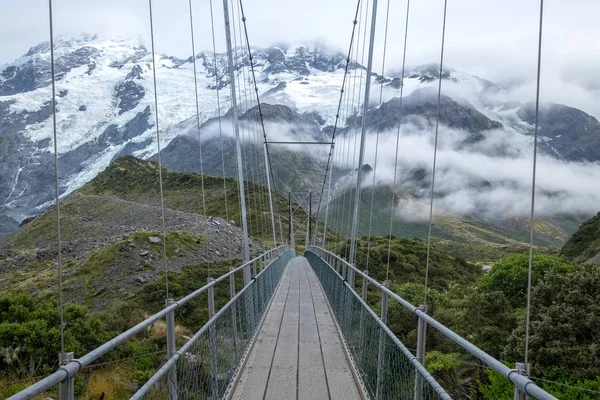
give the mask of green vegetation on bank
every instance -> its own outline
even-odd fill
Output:
[[[390,250],[389,267],[389,282],[424,282],[427,251],[427,241],[420,239],[392,238],[390,249],[387,237],[372,237],[370,244],[366,237],[359,238],[356,243],[356,266],[362,270],[368,269],[370,275],[380,281],[385,281],[388,271],[388,247]],[[466,283],[474,281],[481,273],[481,268],[469,263],[458,257],[454,257],[443,251],[432,247],[430,255],[429,282],[433,288],[444,289],[455,283]],[[334,243],[330,246],[339,254],[348,254],[350,247],[350,240],[340,243]]]
[[[600,364],[596,351],[600,338],[600,265],[574,265],[559,257],[535,253],[534,260],[529,356],[534,377],[600,391]],[[488,274],[460,281],[450,275],[445,287],[431,280],[428,295],[429,314],[488,353],[512,367],[524,358],[525,316],[529,254],[508,255],[496,263]],[[508,390],[504,378],[500,379],[484,368],[478,360],[432,328],[428,329],[426,366],[455,400],[476,398],[509,400],[513,398],[513,392]],[[395,302],[391,302],[388,319],[390,327],[409,348],[416,347],[416,319],[413,315]],[[400,280],[397,275],[390,281],[390,288],[414,305],[423,304],[424,284]],[[596,398],[587,392],[545,382],[542,387],[562,399],[576,400]],[[372,307],[378,310],[380,297],[377,291],[370,291],[369,298]],[[459,268],[455,272],[469,277],[469,269],[454,263]],[[432,276],[439,272],[435,263],[430,263]]]
[[[163,168],[162,173],[165,207],[173,210],[204,215],[204,207],[207,215],[231,219],[241,227],[240,199],[237,180],[194,173],[171,172]],[[156,206],[160,205],[159,169],[157,163],[128,156],[114,162],[95,178],[80,189],[83,195],[95,195],[112,196],[122,199]],[[251,182],[245,182],[248,226],[250,236],[256,239],[261,238],[267,239],[272,237],[271,221],[267,212],[269,208],[268,192],[265,187]],[[288,223],[288,199],[274,192],[273,195],[274,211],[282,217],[284,235],[286,235]]]
[[[57,356],[60,351],[59,312],[57,300],[50,298],[39,299],[23,292],[8,292],[0,296],[0,397],[5,398],[24,388],[38,377],[49,374],[57,368]],[[164,358],[166,342],[165,323],[161,320],[93,363],[98,366],[84,369],[77,377],[76,394],[78,398],[97,399],[103,392],[112,399],[128,399],[132,393],[132,380],[142,384],[159,368]],[[79,355],[85,354],[164,307],[166,292],[164,279],[145,286],[143,290],[134,297],[124,302],[116,302],[103,311],[94,311],[85,306],[67,303],[64,311],[65,331],[65,349]],[[179,273],[169,272],[169,297],[178,299],[205,285],[210,277],[218,277],[228,272],[231,266],[239,266],[240,259],[207,264],[185,265]],[[206,294],[176,309],[176,329],[179,346],[208,320],[208,306]],[[215,286],[215,305],[218,310],[229,300],[229,280]],[[244,284],[239,272],[236,276],[236,286],[239,290]]]
[[[570,260],[577,262],[586,262],[596,256],[598,259],[595,263],[600,263],[600,258],[596,255],[600,255],[600,212],[598,214],[582,224],[578,231],[576,231],[564,245],[561,251],[561,255]]]

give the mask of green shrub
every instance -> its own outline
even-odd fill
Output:
[[[515,254],[506,256],[496,263],[488,273],[481,281],[481,285],[484,290],[489,292],[496,291],[502,292],[506,297],[513,308],[523,307],[526,303],[528,281],[529,253],[519,255]],[[532,286],[535,286],[544,275],[550,271],[556,271],[562,273],[570,272],[575,270],[574,266],[562,258],[543,254],[534,254],[532,266]]]

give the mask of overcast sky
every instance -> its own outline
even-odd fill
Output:
[[[448,66],[514,87],[519,99],[533,99],[534,89],[539,0],[448,0],[448,8],[445,62]],[[542,100],[562,103],[579,107],[600,118],[600,106],[596,100],[600,94],[600,2],[593,0],[545,0]],[[320,42],[345,52],[348,45],[356,2],[351,0],[244,0],[251,45],[266,46],[278,41],[310,44]],[[85,33],[134,36],[149,42],[148,0],[54,0],[55,34],[69,36]],[[0,0],[3,4],[0,16],[0,64],[12,61],[27,51],[29,47],[48,39],[47,0]],[[409,27],[407,63],[413,65],[439,61],[443,0],[412,0]],[[191,54],[188,0],[153,0],[157,51],[185,58]],[[390,27],[388,35],[387,69],[400,69],[406,5],[406,0],[391,0]],[[197,51],[211,48],[209,0],[193,0]],[[376,51],[376,68],[381,69],[384,24],[387,0],[380,0]],[[222,0],[213,0],[219,50],[224,50],[223,33]]]

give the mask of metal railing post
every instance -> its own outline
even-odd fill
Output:
[[[530,364],[520,363],[516,363],[516,371],[521,375],[525,376],[529,376],[530,374]],[[514,395],[514,400],[527,400],[531,397],[526,393],[522,391],[521,391],[516,387],[515,386]]]
[[[353,291],[355,290],[355,271],[351,268],[347,268],[346,276],[346,280],[348,283],[348,284]]]
[[[386,353],[385,344],[386,334],[383,329],[380,328],[378,355],[377,375],[376,388],[376,400],[382,399],[384,381],[382,376],[384,372],[386,364]],[[384,324],[387,324],[388,310],[388,296],[387,292],[383,291],[382,292],[381,315],[381,319]],[[387,288],[387,281],[383,285]]]
[[[424,365],[425,352],[426,346],[426,337],[427,323],[420,317],[418,317],[417,342],[416,357],[419,362]],[[415,370],[415,379],[414,396],[414,400],[421,400],[423,396],[423,381],[422,377],[419,372]],[[422,305],[418,308],[426,314],[428,310],[426,305]]]
[[[367,296],[368,280],[363,278],[362,289],[361,297],[366,303]],[[368,274],[368,270],[365,270],[364,273],[367,274]]]
[[[173,310],[168,312],[165,318],[167,327],[167,357],[170,358],[172,357],[176,350],[175,323],[175,311]],[[178,386],[177,381],[177,369],[175,364],[169,372],[168,379],[168,384],[169,400],[178,400],[178,394],[177,390]],[[168,307],[173,303],[173,299],[166,299],[166,306]]]
[[[366,311],[363,306],[361,310],[360,325],[359,335],[360,357],[359,366],[363,366],[364,357],[365,339],[366,341],[365,335],[364,320],[366,316]],[[368,280],[363,278],[361,298],[367,303],[367,298]],[[363,271],[368,275],[368,270]]]
[[[237,364],[239,359],[238,357],[237,334],[237,309],[235,301],[232,306],[232,312],[231,310],[232,318],[232,338],[234,353],[234,363]],[[234,298],[236,293],[235,282],[235,274],[232,273],[230,276],[230,299]],[[229,269],[230,271],[234,268],[230,267]]]
[[[211,389],[212,399],[215,400],[218,398],[217,369],[216,340],[215,324],[212,323],[209,328],[209,345],[210,359],[211,381]],[[213,317],[215,313],[214,296],[214,285],[209,287],[208,292],[208,306],[209,320]],[[213,281],[212,276],[207,278],[208,283]]]
[[[67,379],[59,384],[59,400],[75,400],[74,393],[74,376],[68,379]],[[73,351],[68,353],[60,353],[59,356],[60,365],[64,365],[75,359]]]

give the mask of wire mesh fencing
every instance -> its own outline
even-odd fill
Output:
[[[356,369],[370,398],[380,400],[413,399],[450,399],[450,397],[391,331],[384,322],[344,280],[342,275],[315,253],[307,251],[305,255],[320,281]]]
[[[287,265],[294,255],[293,250],[288,249],[281,254],[266,268],[259,272],[260,266],[255,269],[251,283],[238,292],[233,298],[211,317],[207,323],[176,352],[167,361],[155,375],[134,395],[131,399],[184,399],[188,400],[205,399],[221,399],[228,392],[244,354],[248,350],[259,327],[261,319],[264,314]]]

